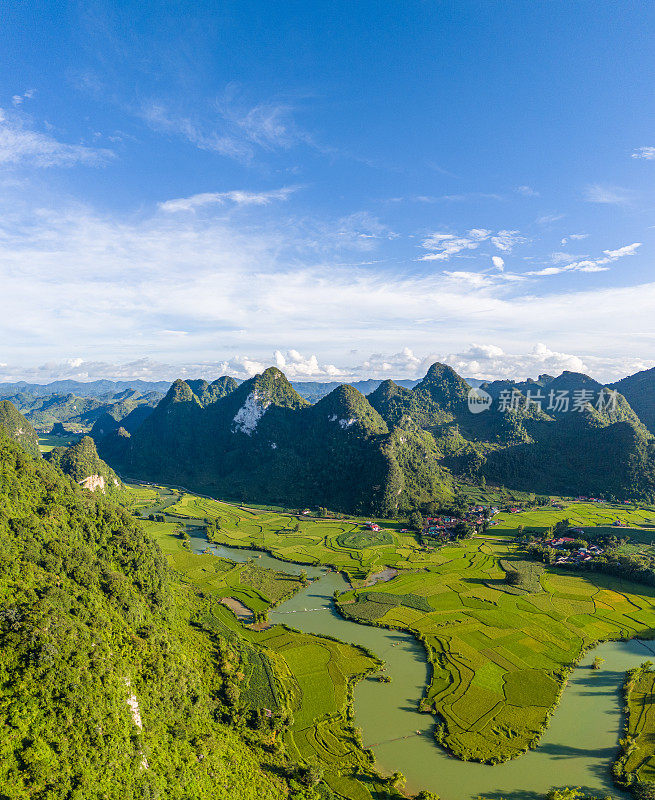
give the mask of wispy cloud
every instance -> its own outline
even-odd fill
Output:
[[[252,160],[254,153],[252,146],[245,141],[224,131],[208,130],[198,121],[185,116],[176,115],[163,104],[151,102],[144,105],[140,111],[140,115],[149,126],[155,130],[176,135],[186,140],[199,149],[216,153],[243,162]]]
[[[114,157],[113,153],[106,149],[91,148],[83,145],[62,143],[49,135],[29,128],[23,118],[16,114],[12,114],[0,109],[0,165],[23,165],[46,168],[51,167],[69,167],[77,165],[98,166],[104,164]]]
[[[195,194],[189,197],[168,200],[159,204],[159,208],[165,212],[194,211],[199,208],[210,205],[225,205],[229,203],[239,207],[244,206],[265,206],[270,204],[274,201],[286,201],[289,196],[301,187],[291,186],[274,190],[258,192],[236,190],[224,192],[204,193]]]
[[[632,158],[639,159],[651,160],[655,160],[655,146],[644,146],[638,148],[631,154]]]
[[[35,91],[34,89],[30,89],[21,94],[17,94],[12,97],[12,104],[15,106],[20,106],[26,99],[30,99],[34,97]]]
[[[597,184],[593,184],[586,188],[584,196],[588,202],[603,204],[607,204],[624,205],[630,202],[631,196],[627,190],[620,187],[608,186]]]
[[[527,197],[539,197],[540,193],[528,185],[521,185],[516,188],[516,192],[521,195]]]
[[[506,253],[511,252],[516,245],[523,243],[526,241],[525,237],[521,236],[519,232],[515,230],[501,230],[495,235],[491,237],[492,244],[498,249]]]
[[[582,240],[588,238],[590,234],[570,234],[566,237],[562,238],[561,243],[562,245],[566,245],[570,240]]]
[[[409,199],[416,202],[425,203],[431,203],[450,202],[454,203],[465,202],[473,200],[488,200],[501,201],[505,199],[503,195],[496,193],[473,192],[467,193],[449,194],[436,196],[426,195],[417,195]]]
[[[458,235],[439,232],[432,234],[421,242],[421,247],[431,252],[418,258],[419,261],[446,261],[463,251],[476,250],[485,242],[490,242],[494,247],[502,252],[508,253],[517,245],[526,241],[525,237],[521,236],[517,230],[501,230],[494,234],[491,230],[479,228],[470,229],[465,235]]]
[[[303,144],[325,153],[334,153],[330,148],[322,146],[306,131],[297,124],[294,117],[295,109],[291,104],[279,102],[264,102],[250,105],[240,99],[235,87],[228,87],[225,97],[209,105],[203,112],[191,115],[174,111],[167,102],[153,100],[143,104],[137,113],[152,129],[183,138],[199,149],[217,153],[243,163],[250,163],[259,151],[287,150],[297,145]]]
[[[620,259],[626,256],[634,255],[638,248],[642,246],[641,243],[635,243],[612,250],[603,250],[603,256],[592,260],[588,259],[578,260],[562,266],[552,266],[537,270],[526,272],[525,275],[539,277],[547,277],[560,274],[566,272],[583,272],[587,273],[602,272],[610,269],[607,265]],[[565,261],[569,258],[568,254],[559,254],[555,253],[553,261]]]
[[[483,242],[488,240],[492,232],[485,229],[471,229],[465,236],[458,236],[448,233],[435,233],[428,237],[421,243],[422,247],[431,252],[418,258],[419,261],[445,261],[465,250],[473,250],[478,248]]]

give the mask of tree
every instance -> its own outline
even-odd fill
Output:
[[[506,584],[512,586],[516,586],[520,585],[521,581],[521,576],[519,571],[509,569],[511,570],[507,570],[505,580]]]
[[[633,790],[637,800],[655,800],[655,783],[651,782],[640,782],[634,786]]]
[[[456,539],[463,539],[472,538],[474,531],[473,526],[466,522],[462,521],[455,526],[453,533]]]
[[[389,783],[392,787],[396,788],[400,788],[406,784],[406,778],[402,772],[397,771],[392,774],[389,779]]]
[[[592,664],[592,669],[595,670],[600,670],[602,663],[606,660],[600,656],[596,656]]]
[[[546,800],[580,800],[584,797],[584,793],[579,788],[570,788],[564,787],[557,789],[551,789],[546,796]]]
[[[421,531],[423,527],[423,519],[422,515],[419,510],[415,510],[411,512],[409,519],[409,523],[412,528],[417,531]]]
[[[309,585],[308,584],[308,576],[306,570],[303,569],[299,574],[299,578],[303,586]]]

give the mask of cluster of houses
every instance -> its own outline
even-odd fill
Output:
[[[495,525],[500,524],[491,518],[499,513],[499,509],[495,507],[488,508],[480,505],[471,507],[461,517],[457,517],[444,515],[433,517],[429,517],[425,519],[422,533],[424,537],[445,540],[451,539],[456,526],[462,522],[466,522],[480,530],[485,521],[490,525]]]
[[[576,528],[569,529],[569,533],[575,534],[575,538],[571,536],[558,537],[544,542],[550,547],[564,552],[555,559],[555,565],[575,564],[586,563],[592,561],[596,557],[603,553],[603,549],[597,545],[593,544],[583,547],[571,547],[580,536],[584,535],[584,530]]]
[[[375,532],[379,532],[381,529],[379,525],[373,522],[367,522],[366,525],[367,529],[368,529]]]

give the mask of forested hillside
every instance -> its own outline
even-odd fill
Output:
[[[223,394],[192,382],[176,381],[157,408],[132,437],[124,429],[99,441],[100,454],[123,474],[183,484],[236,499],[296,506],[323,506],[351,512],[393,514],[437,495],[450,496],[450,477],[438,466],[432,440],[408,424],[398,436],[390,432],[386,422],[361,393],[351,386],[339,386],[312,406],[299,396],[280,371],[272,368]]]
[[[4,431],[6,436],[20,444],[27,452],[36,457],[40,457],[40,452],[37,433],[32,426],[10,401],[3,399],[0,403],[0,430]]]
[[[246,798],[315,797],[316,791],[295,782],[291,788],[285,775],[292,774],[278,748],[264,751],[255,744],[265,734],[251,730],[254,751],[235,730],[235,694],[230,688],[241,669],[239,649],[201,626],[205,600],[174,581],[158,548],[129,514],[100,496],[87,493],[45,460],[33,458],[0,431],[0,727],[0,788],[7,800],[120,800]],[[277,713],[267,729],[285,723]]]
[[[209,385],[204,381],[176,381],[150,417],[133,433],[121,426],[98,440],[101,455],[125,475],[180,484],[240,501],[329,508],[350,512],[393,516],[432,501],[448,501],[452,496],[454,479],[482,480],[530,491],[571,495],[584,494],[647,498],[655,496],[655,439],[622,394],[609,403],[608,389],[586,375],[568,372],[521,383],[501,381],[483,385],[493,399],[490,410],[471,414],[468,403],[470,385],[449,366],[436,363],[413,389],[384,380],[367,398],[352,386],[340,386],[311,406],[299,395],[279,370],[271,368],[240,385],[226,377]],[[511,407],[502,407],[503,395],[514,397]],[[551,402],[566,395],[568,404]],[[526,399],[541,395],[541,404]]]

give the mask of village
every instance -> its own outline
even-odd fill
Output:
[[[595,544],[585,544],[581,538],[585,533],[583,529],[577,528],[570,528],[568,532],[576,535],[574,536],[564,536],[551,539],[546,541],[545,545],[556,550],[561,551],[561,555],[558,554],[554,562],[554,566],[573,565],[577,565],[587,563],[591,561],[596,557],[603,554],[604,549]]]
[[[427,517],[424,521],[422,532],[422,538],[425,545],[429,546],[436,543],[443,543],[465,537],[475,532],[481,533],[491,526],[499,524],[492,518],[501,511],[496,507],[488,507],[480,505],[470,507],[462,516],[443,515],[432,517]],[[508,510],[513,513],[519,513],[519,508]]]

